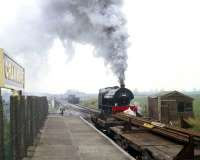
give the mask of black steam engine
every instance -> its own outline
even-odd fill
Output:
[[[99,90],[98,101],[98,107],[101,112],[101,114],[109,114],[107,115],[114,113],[123,111],[129,108],[130,107],[130,102],[134,97],[133,93],[128,89],[123,86],[125,85],[121,85],[121,87],[119,87],[117,86],[104,88]]]
[[[95,126],[103,131],[108,131],[109,133],[110,127],[117,125],[121,125],[121,121],[116,120],[113,116],[114,115],[117,113],[122,112],[128,109],[131,109],[137,116],[137,106],[129,104],[134,97],[133,93],[123,85],[120,86],[122,87],[118,87],[118,86],[104,88],[99,90],[98,101],[98,108],[100,112],[101,113],[93,114],[91,117],[92,122],[96,125]]]

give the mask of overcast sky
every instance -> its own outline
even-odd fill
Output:
[[[127,20],[127,27],[130,38],[129,37],[130,46],[128,50],[128,69],[126,72],[126,78],[125,82],[127,87],[132,89],[136,88],[141,91],[145,91],[157,89],[172,90],[187,90],[200,89],[200,8],[200,0],[140,0],[124,0],[123,12]],[[94,47],[86,44],[76,44],[74,49],[76,54],[70,59],[66,56],[64,48],[59,40],[56,38],[48,52],[46,59],[34,72],[32,68],[36,60],[32,60],[32,64],[26,65],[26,72],[33,76],[26,79],[26,90],[31,91],[58,93],[63,93],[69,89],[74,89],[90,93],[98,92],[99,88],[109,86],[118,85],[118,80],[112,73],[109,68],[105,67],[103,59],[93,56]],[[27,10],[36,8],[35,0],[0,0],[0,34],[6,28],[15,26],[16,16],[22,9],[27,8]],[[23,65],[24,61],[24,57],[30,58],[32,56],[20,56],[13,53],[11,55]],[[12,35],[8,32],[6,39],[11,39]],[[8,49],[0,44],[0,48]],[[35,77],[36,75],[39,75],[36,80]]]

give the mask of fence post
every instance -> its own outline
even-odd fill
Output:
[[[33,143],[34,145],[34,140],[36,133],[36,107],[35,106],[36,102],[34,101],[36,101],[36,97],[32,97],[32,103],[31,107],[32,111],[31,109],[32,115],[32,129],[33,139]]]
[[[17,149],[18,159],[20,160],[22,156],[21,153],[21,138],[22,140],[21,135],[21,125],[22,127],[21,118],[21,111],[20,100],[20,96],[16,96],[17,100],[17,118],[16,116],[17,120],[17,132],[16,130],[17,136],[17,145],[18,145]]]
[[[27,100],[27,98],[25,98],[24,101],[24,112],[25,118],[24,123],[25,125],[24,132],[25,130],[24,135],[24,145],[25,149],[24,147],[25,151],[25,156],[27,156],[27,151],[29,144],[29,133],[30,127],[29,123],[30,125],[29,121],[30,117],[29,114],[29,110]]]
[[[4,158],[4,129],[3,114],[3,106],[1,92],[1,88],[0,91],[0,160],[3,160]]]
[[[34,111],[33,102],[33,98],[34,97],[30,96],[28,98],[28,103],[30,118],[30,141],[29,145],[33,145],[34,139],[34,131],[35,133],[34,128]]]
[[[28,149],[28,146],[32,145],[32,138],[31,135],[32,137],[31,131],[32,127],[32,124],[31,119],[32,121],[31,114],[31,96],[27,96],[26,102],[26,106],[27,118],[27,146],[26,146]]]
[[[20,149],[21,157],[22,159],[25,155],[25,128],[26,130],[25,124],[26,126],[25,119],[25,97],[23,96],[18,97],[20,98],[19,104],[20,110],[20,125],[21,123],[20,128],[20,137],[21,141],[20,145],[21,143]]]
[[[19,160],[18,145],[19,142],[18,141],[17,128],[18,130],[18,124],[17,119],[18,121],[17,115],[18,101],[18,97],[16,96],[10,96],[10,115],[11,131],[11,139],[12,155],[12,159],[15,160]]]

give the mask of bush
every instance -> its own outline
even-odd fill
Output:
[[[196,131],[200,131],[200,117],[196,117],[198,118],[190,118],[186,121],[193,127],[192,129]]]

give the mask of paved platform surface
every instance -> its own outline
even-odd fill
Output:
[[[133,159],[126,155],[122,152],[115,146],[109,141],[81,119],[82,118],[71,116],[66,117],[48,117],[43,130],[42,131],[41,138],[38,145],[35,150],[35,151],[31,160],[128,160]]]

